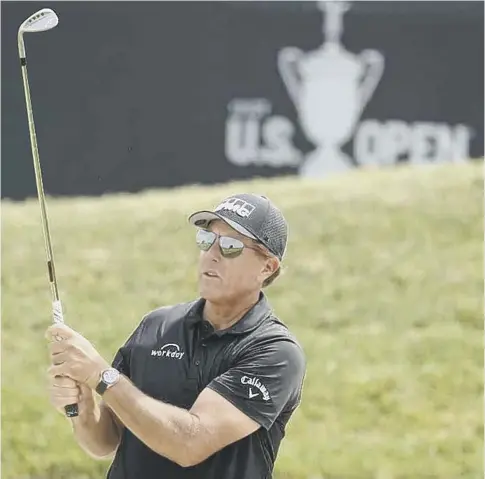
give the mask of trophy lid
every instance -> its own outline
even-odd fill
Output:
[[[341,41],[341,37],[343,33],[343,16],[350,8],[350,1],[334,0],[332,1],[318,1],[317,4],[320,10],[322,11],[324,19],[322,29],[325,40],[325,42],[339,44]]]
[[[316,75],[320,76],[327,75],[338,75],[346,78],[353,79],[362,73],[363,66],[358,56],[348,51],[340,45],[325,43],[321,47],[306,54],[302,60],[301,68],[301,72],[304,77]]]
[[[341,38],[343,31],[343,15],[350,7],[350,1],[335,0],[333,1],[321,1],[317,2],[318,6],[324,13],[324,21],[322,26],[324,37],[324,41],[321,47],[305,55],[302,61],[302,72],[303,76],[315,75],[334,74],[341,75],[352,79],[361,74],[362,67],[361,63],[356,55],[346,50],[341,42]]]

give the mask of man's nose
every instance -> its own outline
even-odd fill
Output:
[[[216,239],[209,249],[206,252],[210,259],[211,260],[216,262],[220,260],[221,256],[220,247],[219,249],[218,239]]]

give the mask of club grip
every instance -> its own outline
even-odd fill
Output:
[[[53,303],[53,317],[54,323],[64,323],[64,319],[63,314],[61,301],[56,299]],[[75,417],[79,416],[78,405],[76,404],[72,404],[65,406],[65,413],[67,418]],[[53,268],[52,263],[50,260],[48,263],[49,274],[51,282],[53,281]],[[60,340],[61,338],[56,337],[56,340]]]
[[[67,417],[77,417],[79,413],[78,410],[78,405],[76,404],[71,404],[66,406],[65,407],[65,412]]]

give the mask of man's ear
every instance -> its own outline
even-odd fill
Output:
[[[262,271],[262,273],[265,277],[269,277],[276,272],[276,271],[280,265],[278,258],[271,256],[266,259],[264,267]]]

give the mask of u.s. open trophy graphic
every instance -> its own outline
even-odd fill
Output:
[[[339,1],[318,1],[319,8],[325,13],[323,26],[324,44],[317,49],[306,53],[295,47],[285,47],[278,54],[278,69],[297,111],[301,127],[309,140],[316,145],[316,149],[308,154],[300,169],[300,175],[308,177],[322,177],[332,173],[344,171],[354,166],[351,160],[340,148],[350,139],[355,130],[357,122],[381,78],[384,67],[384,58],[380,52],[373,50],[364,50],[359,56],[346,50],[340,40],[343,29],[343,15],[350,7],[350,2]]]

